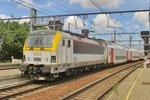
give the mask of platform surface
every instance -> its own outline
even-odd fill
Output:
[[[106,99],[107,100],[150,100],[150,68],[139,68],[122,81],[119,85],[115,86],[112,91],[108,96]]]

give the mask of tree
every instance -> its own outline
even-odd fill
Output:
[[[28,28],[30,28],[29,23],[27,23],[19,24],[18,22],[14,21],[11,22],[9,21],[5,22],[1,22],[0,25],[0,35],[4,36],[4,41],[2,45],[2,51],[0,51],[0,61],[7,61],[11,60],[11,56],[14,56],[14,58],[20,59],[22,58],[23,48],[24,43],[26,36],[27,38],[27,34],[28,34],[30,29]]]

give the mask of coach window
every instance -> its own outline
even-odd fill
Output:
[[[71,41],[69,39],[68,41],[68,47],[72,46],[71,45]]]
[[[65,40],[63,38],[62,42],[62,46],[65,46]]]

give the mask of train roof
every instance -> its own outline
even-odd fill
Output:
[[[130,51],[140,51],[138,49],[132,48],[127,49]]]
[[[112,41],[107,41],[102,39],[98,39],[88,38],[89,37],[86,38],[82,37],[82,34],[73,33],[69,31],[65,32],[67,31],[61,31],[59,32],[63,35],[61,36],[64,37],[71,38],[71,37],[75,39],[80,39],[80,40],[89,42],[96,43],[96,42],[99,43],[105,43],[108,47],[122,49],[132,51],[140,51],[137,49],[131,48],[127,48],[127,47],[116,43],[110,42]],[[29,33],[32,34],[36,34],[34,33],[39,34],[37,33],[41,34],[43,32],[46,34],[54,34],[58,31],[54,30],[50,30],[48,29],[46,30],[36,30]]]
[[[56,31],[54,30],[35,30],[29,33],[32,34],[41,34],[43,32],[47,34],[55,34]]]
[[[112,41],[107,41],[106,43],[108,47],[116,48],[121,49],[127,50],[127,47],[124,46],[116,43],[110,42]]]
[[[98,42],[102,42],[106,43],[108,41],[101,39],[93,39]]]

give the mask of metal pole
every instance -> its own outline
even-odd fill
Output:
[[[37,19],[36,21],[37,14],[37,10],[33,8],[31,8],[30,11],[30,16],[32,19],[31,20],[30,27],[30,31],[33,31],[35,29],[34,25],[37,24]]]
[[[56,30],[56,27],[55,29],[56,25],[56,17],[54,17],[53,29],[54,30]]]
[[[114,43],[116,43],[116,31],[114,31]]]
[[[68,29],[70,32],[70,23],[68,23]]]
[[[131,44],[132,40],[132,36],[130,36],[130,49],[132,44],[132,42]]]
[[[31,18],[30,25],[30,32],[34,29],[32,28],[33,26],[33,18]],[[33,17],[33,9],[31,7],[30,12],[30,17]]]
[[[141,49],[140,50],[141,44],[140,46],[141,42],[139,39],[139,52]]]

